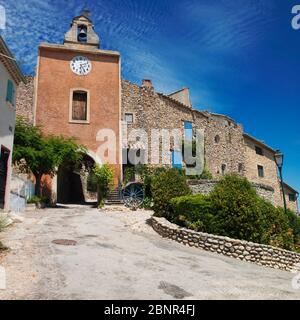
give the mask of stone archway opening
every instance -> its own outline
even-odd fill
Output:
[[[80,166],[76,167],[67,168],[63,166],[59,168],[57,176],[57,203],[64,204],[92,204],[97,202],[97,193],[94,187],[89,184],[89,177],[95,164],[94,159],[88,155],[85,155]]]

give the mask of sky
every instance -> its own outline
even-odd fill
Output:
[[[94,0],[87,1],[46,0],[0,0],[6,11],[6,29],[0,32],[19,61],[25,74],[33,74],[35,70],[38,44],[42,42],[61,43],[73,17],[80,14],[83,9],[88,8],[92,13],[91,18],[101,39],[101,49],[120,51],[122,58],[122,77],[140,85],[142,79],[152,79],[156,91],[166,93],[172,92],[183,87],[189,87],[194,108],[225,114],[243,124],[245,131],[285,154],[284,177],[287,182],[300,191],[300,167],[299,163],[300,149],[300,30],[294,30],[291,25],[293,5],[300,4],[300,0]]]

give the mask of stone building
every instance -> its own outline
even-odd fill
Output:
[[[10,193],[11,171],[12,173],[11,165],[13,146],[15,124],[16,104],[16,94],[18,85],[24,81],[23,75],[15,59],[1,36],[0,37],[0,209],[9,210],[10,198]]]
[[[114,132],[116,139],[116,149],[120,151],[120,92],[121,88],[120,73],[120,56],[118,52],[101,50],[99,37],[95,32],[91,21],[87,16],[81,15],[73,19],[70,30],[65,34],[64,45],[43,43],[39,46],[39,50],[34,95],[30,94],[31,84],[24,87],[26,97],[32,110],[32,97],[34,97],[34,124],[41,126],[44,135],[61,135],[75,138],[79,144],[83,145],[87,148],[89,159],[85,162],[101,164],[102,160],[96,155],[99,144],[97,138],[99,130],[104,129]],[[53,179],[46,177],[43,182],[52,192],[51,196],[54,201],[65,202],[72,202],[83,198],[82,189],[82,182],[79,172],[60,168],[58,175]],[[121,167],[120,152],[116,152],[116,159],[113,165],[115,173],[115,184],[121,179]],[[19,112],[22,113],[25,101],[21,99]],[[28,115],[27,119],[32,119],[32,115]]]
[[[143,80],[141,86],[120,78],[120,58],[118,53],[98,49],[99,39],[95,34],[90,20],[83,15],[74,19],[70,31],[66,34],[64,45],[41,44],[39,51],[39,57],[36,77],[27,78],[27,84],[21,87],[17,104],[17,113],[25,117],[32,123],[42,125],[45,134],[61,134],[77,137],[81,143],[87,146],[94,161],[101,163],[95,160],[97,130],[111,127],[119,138],[116,145],[120,152],[118,163],[126,165],[128,150],[133,149],[143,154],[144,162],[151,163],[152,149],[155,145],[150,140],[152,129],[167,130],[178,129],[185,133],[186,129],[193,130],[200,129],[204,130],[205,144],[205,160],[206,166],[216,180],[228,173],[234,172],[246,177],[254,184],[261,195],[277,205],[284,205],[274,157],[276,151],[261,141],[245,133],[242,126],[229,117],[193,108],[187,87],[170,94],[164,94],[156,92],[151,80]],[[72,119],[72,108],[74,104],[74,92],[80,90],[88,93],[88,118],[80,121]],[[68,67],[78,55],[86,57],[94,64],[88,74],[79,75]],[[176,151],[172,143],[160,154],[157,165],[165,165],[164,158],[169,158],[169,166],[175,165]],[[297,191],[285,184],[288,207],[297,212]],[[147,137],[140,137],[131,141],[127,138],[132,132],[142,130],[147,133]],[[122,166],[117,167],[116,180],[122,181]],[[83,43],[79,37],[87,33],[87,40]],[[204,182],[200,182],[198,188],[202,189]],[[162,140],[157,142],[161,150]],[[59,189],[52,186],[54,192]]]

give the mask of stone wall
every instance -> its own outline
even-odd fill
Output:
[[[27,120],[29,124],[30,123],[33,124],[34,122],[34,86],[35,78],[32,76],[26,76],[26,83],[21,83],[19,87],[18,86],[16,101],[16,115],[21,117]]]
[[[148,160],[151,161],[151,151],[150,138],[152,129],[179,129],[183,131],[183,125],[184,121],[189,121],[193,123],[194,130],[203,128],[205,136],[205,156],[207,166],[215,178],[222,176],[222,166],[225,166],[225,172],[240,172],[240,163],[244,169],[245,163],[245,147],[243,137],[243,128],[228,117],[192,109],[188,106],[181,103],[172,98],[162,94],[156,93],[152,86],[139,86],[123,79],[122,84],[122,119],[125,120],[125,113],[133,113],[134,117],[134,123],[127,126],[127,132],[137,129],[144,129],[147,133],[149,138],[147,142],[149,146]],[[165,152],[167,158],[171,159],[170,147]],[[162,158],[161,156],[158,163],[162,164]],[[162,146],[160,142],[160,150],[162,150]],[[157,145],[153,144],[152,147]]]
[[[209,194],[214,189],[218,182],[218,180],[189,180],[188,182],[189,186],[192,191],[193,194]],[[275,204],[274,201],[274,189],[271,187],[263,184],[253,183],[252,182],[252,186],[256,189],[258,195],[267,200],[273,204]]]
[[[144,129],[148,135],[148,139],[138,144],[145,147],[149,146],[146,158],[150,164],[153,147],[162,151],[155,165],[165,165],[164,160],[171,164],[171,153],[170,148],[163,149],[161,141],[150,145],[151,129],[183,129],[183,121],[192,121],[194,129],[204,129],[205,135],[205,152],[206,166],[212,174],[214,179],[219,179],[224,174],[234,172],[246,177],[256,184],[269,186],[274,189],[273,196],[270,191],[263,188],[258,188],[258,193],[262,195],[276,205],[283,206],[283,202],[280,186],[277,175],[277,170],[272,149],[255,139],[251,138],[244,134],[243,127],[227,116],[196,110],[168,96],[155,92],[150,80],[144,86],[139,86],[128,81],[122,79],[122,120],[125,120],[125,113],[133,113],[134,123],[123,126],[123,149],[133,145],[125,141],[126,134],[138,129]],[[27,77],[27,84],[20,87],[17,98],[17,115],[23,116],[32,124],[34,117],[34,77]],[[265,178],[258,177],[257,165],[262,165],[265,170]],[[264,156],[257,155],[254,148],[257,144],[264,149]],[[297,210],[297,202],[286,201],[291,210]]]
[[[276,164],[274,160],[274,156],[275,152],[271,149],[264,146],[255,140],[250,137],[246,136],[245,138],[246,152],[246,161],[245,174],[249,180],[256,183],[260,183],[265,184],[271,186],[274,190],[274,203],[278,206],[283,206],[283,200],[279,181],[278,177],[277,168]],[[259,177],[258,172],[258,165],[263,166],[264,170],[264,177]],[[256,153],[255,147],[260,147],[263,152],[263,156]]]
[[[262,266],[289,271],[294,271],[297,263],[300,263],[300,254],[266,245],[259,244],[240,240],[236,240],[226,237],[210,235],[210,234],[196,232],[180,227],[169,222],[163,218],[152,217],[150,223],[154,230],[163,237],[168,238],[188,246],[202,249],[208,251],[213,252],[244,261],[251,262]]]

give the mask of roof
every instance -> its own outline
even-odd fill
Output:
[[[21,82],[25,82],[25,79],[23,74],[16,60],[6,44],[3,38],[0,35],[0,60],[8,71],[17,85]]]
[[[218,117],[221,117],[229,121],[234,123],[235,125],[236,123],[236,121],[228,116],[226,115],[216,113],[210,112],[209,111],[210,115]]]
[[[187,111],[197,112],[201,114],[206,117],[209,117],[205,113],[201,111],[188,106],[173,98],[169,96],[162,93],[156,93],[163,98],[164,98],[172,102],[177,104],[177,105],[186,109],[187,109]]]
[[[73,18],[73,22],[75,20],[77,20],[83,17],[84,18],[90,22],[92,23],[91,19],[90,19],[84,14],[82,14]]]
[[[69,51],[75,51],[83,53],[99,54],[100,55],[111,56],[120,57],[120,53],[116,51],[101,50],[97,48],[94,49],[90,47],[71,47],[59,44],[41,43],[39,47],[39,48],[43,48],[53,50],[57,49]]]
[[[299,192],[285,182],[282,184],[284,184],[284,188],[285,186],[286,188],[291,190],[292,191],[296,194],[299,195]]]
[[[185,90],[186,90],[190,89],[188,87],[184,87],[184,88],[178,90],[174,92],[169,93],[168,96],[172,96],[172,95],[176,94]]]
[[[268,145],[263,141],[259,140],[256,138],[250,135],[251,134],[243,133],[244,137],[249,139],[255,142],[256,143],[261,145],[273,153],[275,153],[278,151]]]

